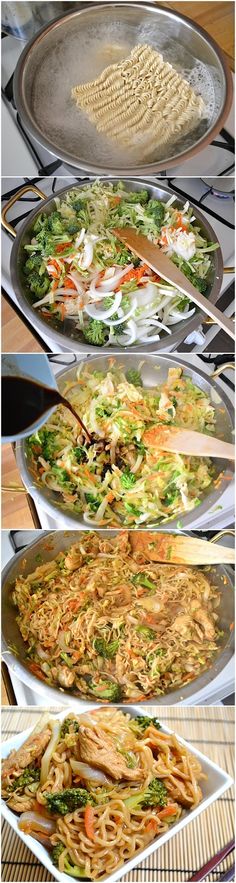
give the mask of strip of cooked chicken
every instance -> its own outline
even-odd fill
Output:
[[[3,761],[2,770],[2,779],[3,785],[8,777],[12,775],[15,777],[19,776],[23,770],[34,761],[40,757],[51,739],[51,729],[49,725],[46,725],[41,731],[36,733],[34,731],[17,751],[13,750],[7,758]]]
[[[79,731],[79,741],[81,760],[95,767],[97,767],[114,779],[118,781],[124,779],[137,781],[143,778],[143,771],[139,768],[132,769],[128,768],[125,759],[115,746],[113,741],[107,734],[104,739],[104,732],[97,727],[96,730],[81,725]]]

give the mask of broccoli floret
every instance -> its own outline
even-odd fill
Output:
[[[59,212],[55,211],[48,218],[48,228],[52,233],[56,235],[60,235],[64,233],[65,231],[65,226],[64,226],[61,214]]]
[[[164,219],[165,215],[165,206],[159,201],[154,199],[150,199],[147,206],[146,210],[146,214],[151,217],[152,217],[155,223],[156,228],[160,231],[163,224]]]
[[[73,493],[76,489],[76,485],[70,480],[70,476],[66,469],[61,468],[60,466],[54,465],[53,465],[51,470],[53,475],[61,488],[65,490],[65,491],[69,493]]]
[[[60,733],[60,738],[64,738],[64,736],[71,732],[78,733],[79,731],[79,725],[77,721],[69,718],[65,718],[61,726]]]
[[[77,463],[85,462],[87,458],[87,451],[85,447],[83,446],[78,446],[73,449],[73,453],[76,459]]]
[[[126,502],[124,504],[125,508],[128,513],[134,515],[132,516],[139,517],[141,514],[141,510],[140,510],[133,504]]]
[[[35,294],[38,298],[42,298],[47,292],[49,288],[50,284],[50,279],[46,274],[40,275],[34,271],[33,271],[28,281],[31,292]]]
[[[98,416],[102,418],[109,416],[111,416],[113,411],[114,406],[112,405],[106,405],[102,406],[97,406],[95,410],[96,410],[96,416]]]
[[[124,802],[127,808],[135,812],[138,807],[140,806],[144,808],[147,807],[152,807],[156,806],[163,807],[166,805],[167,801],[168,793],[163,781],[153,778],[148,787],[148,788],[126,799]]]
[[[147,203],[149,198],[149,194],[147,190],[139,190],[141,191],[134,192],[130,192],[127,194],[128,198],[123,200],[127,203],[138,203],[143,204]]]
[[[64,872],[74,877],[79,878],[88,879],[90,878],[85,878],[85,873],[83,868],[73,863],[71,859],[69,860],[66,853],[64,861]],[[62,842],[58,842],[54,847],[51,853],[51,858],[54,865],[58,868],[59,862],[59,858],[61,854],[65,851],[66,847]]]
[[[35,782],[39,782],[40,778],[40,770],[33,765],[35,764],[31,764],[26,767],[19,777],[16,778],[14,782],[9,789],[10,791],[19,790],[23,792],[25,787],[30,785]]]
[[[151,718],[147,716],[140,715],[135,717],[131,720],[129,725],[134,731],[137,735],[141,735],[144,733],[148,726],[153,725],[157,730],[161,729],[161,725],[156,717]]]
[[[48,215],[47,217],[46,213],[40,213],[37,218],[33,227],[33,230],[35,234],[38,234],[41,230],[46,228],[48,223]]]
[[[206,278],[202,278],[195,272],[191,268],[187,262],[180,258],[176,254],[172,258],[173,262],[177,264],[185,275],[201,293],[205,293],[208,287],[208,282]]]
[[[59,792],[51,793],[45,793],[47,807],[51,813],[62,815],[66,815],[67,813],[72,812],[79,807],[85,807],[88,803],[94,805],[93,799],[87,790],[82,788],[70,788]]]
[[[77,234],[81,228],[80,224],[75,220],[73,221],[69,221],[69,223],[67,225],[67,232],[71,235]]]
[[[156,586],[143,572],[139,572],[132,577],[132,582],[136,585],[140,585],[149,589],[153,591],[156,591]]]
[[[120,641],[116,640],[112,642],[107,642],[102,638],[95,639],[93,644],[94,648],[100,656],[108,659],[113,658],[116,654],[119,646],[119,642]]]
[[[40,273],[41,268],[43,267],[42,260],[41,256],[38,254],[34,254],[32,253],[28,258],[25,264],[23,269],[25,274],[28,275],[33,271]]]
[[[145,639],[143,640],[151,641],[155,640],[157,636],[155,631],[152,629],[148,627],[140,625],[140,626],[137,627],[136,631],[141,634],[141,636]]]
[[[109,335],[108,328],[104,326],[103,322],[95,319],[90,318],[86,326],[83,327],[83,334],[86,341],[92,345],[97,346],[104,346],[107,340]]]
[[[55,433],[46,429],[41,429],[38,434],[39,441],[42,447],[42,455],[45,460],[52,462],[55,456],[55,452],[58,446],[57,442],[55,438]]]
[[[143,384],[140,372],[135,369],[130,368],[132,369],[127,370],[126,375],[126,377],[127,381],[137,387],[143,386]]]
[[[135,484],[136,480],[136,476],[130,470],[128,466],[123,473],[120,479],[121,484],[124,489],[129,489]]]
[[[112,682],[108,680],[100,680],[99,684],[94,684],[90,683],[90,690],[97,698],[101,699],[106,699],[113,702],[121,701],[121,689],[119,685]]]
[[[90,507],[91,511],[96,512],[98,509],[101,502],[101,499],[96,497],[92,494],[88,492],[84,494],[86,495],[85,496],[86,502],[88,502]]]

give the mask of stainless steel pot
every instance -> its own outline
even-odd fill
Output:
[[[17,109],[24,124],[31,135],[52,153],[71,166],[94,173],[145,175],[157,173],[193,156],[211,142],[215,135],[219,133],[229,112],[232,99],[232,79],[224,54],[209,34],[190,19],[171,9],[150,3],[92,3],[89,8],[74,11],[50,23],[28,43],[19,60],[14,77],[14,96]],[[211,108],[206,119],[202,120],[192,133],[170,148],[170,152],[149,162],[135,159],[127,150],[117,150],[112,143],[96,132],[95,128],[76,107],[71,98],[71,88],[79,82],[87,82],[97,77],[106,66],[128,55],[131,49],[140,42],[149,44],[163,54],[165,60],[169,61],[191,79],[206,101],[206,95],[211,93]]]
[[[146,355],[141,371],[144,387],[153,387],[165,382],[169,367],[183,367],[186,374],[192,378],[193,382],[205,391],[210,397],[215,409],[216,417],[215,431],[217,436],[223,437],[225,441],[233,441],[234,413],[231,404],[221,389],[215,381],[198,370],[194,370],[194,356],[191,357],[193,361],[193,368],[182,357]],[[86,529],[83,518],[63,508],[63,502],[58,502],[58,494],[44,485],[40,486],[32,476],[30,464],[25,443],[23,441],[16,444],[16,458],[23,482],[36,504],[42,506],[46,512],[54,518],[60,526],[71,528],[76,526],[82,529]],[[220,497],[228,485],[229,478],[233,476],[231,464],[221,460],[214,460],[217,480],[217,487],[213,484],[201,498],[201,504],[196,508],[197,518],[208,512],[210,523],[211,509],[220,504]],[[62,392],[66,382],[74,380],[76,376],[76,366],[62,370],[57,376],[58,388]],[[140,356],[123,354],[115,356],[118,365],[137,369],[140,362]],[[88,359],[91,371],[95,370],[109,371],[109,356],[102,356]],[[190,526],[194,528],[195,510],[184,515],[180,514],[183,528]],[[178,518],[171,520],[171,527],[178,527]],[[222,372],[225,366],[221,366]]]
[[[34,209],[23,223],[18,233],[14,229],[7,219],[8,213],[12,207],[25,193],[32,191],[43,200],[43,211],[49,215],[55,207],[54,196],[46,197],[39,188],[34,185],[27,184],[15,194],[11,198],[2,210],[2,223],[4,227],[15,239],[11,254],[10,266],[12,285],[17,297],[17,301],[27,318],[39,333],[48,332],[50,326],[50,336],[55,346],[55,353],[62,347],[72,352],[101,353],[101,348],[88,345],[83,339],[83,335],[78,331],[76,337],[75,323],[68,318],[64,324],[61,332],[53,321],[49,324],[30,303],[29,296],[25,291],[25,277],[23,271],[26,253],[23,247],[30,242],[33,234],[32,229],[37,217],[42,212],[42,205]],[[206,317],[196,309],[195,315],[188,320],[179,322],[174,328],[171,336],[164,333],[160,341],[156,343],[143,346],[140,344],[131,348],[133,352],[156,352],[177,346],[185,339],[187,335],[197,328],[202,321],[206,321]],[[211,254],[212,268],[206,295],[212,303],[216,303],[220,293],[223,274],[223,264],[221,246]],[[137,192],[147,188],[151,197],[167,202],[172,192],[165,185],[155,186],[139,179],[127,178],[123,180],[130,191]],[[216,235],[209,223],[199,210],[194,207],[194,215],[205,238],[209,241],[218,242]],[[59,197],[75,188],[75,185],[69,185],[56,193]],[[182,207],[186,200],[179,197],[176,201],[176,207]],[[124,353],[124,348],[116,346],[116,351]],[[77,185],[76,189],[84,187],[83,183]],[[118,178],[108,179],[116,182]],[[112,353],[112,347],[108,351]]]
[[[38,693],[52,704],[70,705],[73,697],[73,707],[86,707],[97,704],[88,702],[62,690],[46,685],[30,672],[25,661],[25,646],[16,621],[16,610],[12,604],[11,595],[13,586],[18,575],[23,572],[25,576],[36,568],[36,556],[40,554],[44,563],[51,560],[61,551],[65,551],[73,542],[78,541],[78,532],[51,531],[42,533],[39,538],[17,554],[5,567],[2,578],[2,653],[3,659],[11,672],[29,687]],[[218,588],[221,598],[220,605],[218,609],[219,619],[219,628],[223,633],[220,639],[219,649],[210,668],[194,681],[183,687],[173,690],[164,696],[158,696],[145,702],[145,704],[173,705],[190,697],[194,698],[194,694],[208,685],[225,667],[232,657],[234,650],[234,642],[230,626],[234,618],[234,584],[232,568],[221,565],[216,565],[207,572],[208,579]],[[117,531],[111,531],[109,535],[115,535]],[[107,534],[102,531],[103,536]]]

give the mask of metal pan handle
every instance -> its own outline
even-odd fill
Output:
[[[217,543],[220,539],[225,537],[226,535],[235,537],[235,530],[233,529],[223,529],[216,534],[210,540],[211,543]]]
[[[1,221],[2,225],[13,238],[15,238],[17,234],[14,228],[7,220],[7,215],[12,206],[25,194],[29,192],[35,193],[40,199],[45,200],[47,197],[36,185],[32,184],[28,184],[21,187],[9,200],[3,208],[1,214]]]
[[[230,369],[234,371],[232,372],[235,372],[235,363],[233,362],[227,362],[222,364],[215,369],[211,376],[213,379],[221,375],[226,369]]]

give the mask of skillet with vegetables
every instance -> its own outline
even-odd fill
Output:
[[[33,306],[47,322],[60,330],[64,329],[74,339],[83,336],[84,342],[96,346],[131,346],[138,343],[146,344],[158,342],[162,331],[170,335],[172,326],[191,317],[196,309],[183,294],[162,279],[133,254],[114,235],[112,228],[130,226],[144,234],[159,245],[201,292],[206,293],[211,269],[211,252],[219,247],[217,243],[208,242],[201,233],[188,201],[180,211],[175,206],[176,197],[172,195],[166,203],[150,197],[148,191],[129,192],[123,183],[103,183],[97,180],[79,189],[73,188],[61,198],[55,196],[55,209],[51,214],[41,213],[34,224],[31,242],[25,246],[26,257],[23,269],[26,291]]]

